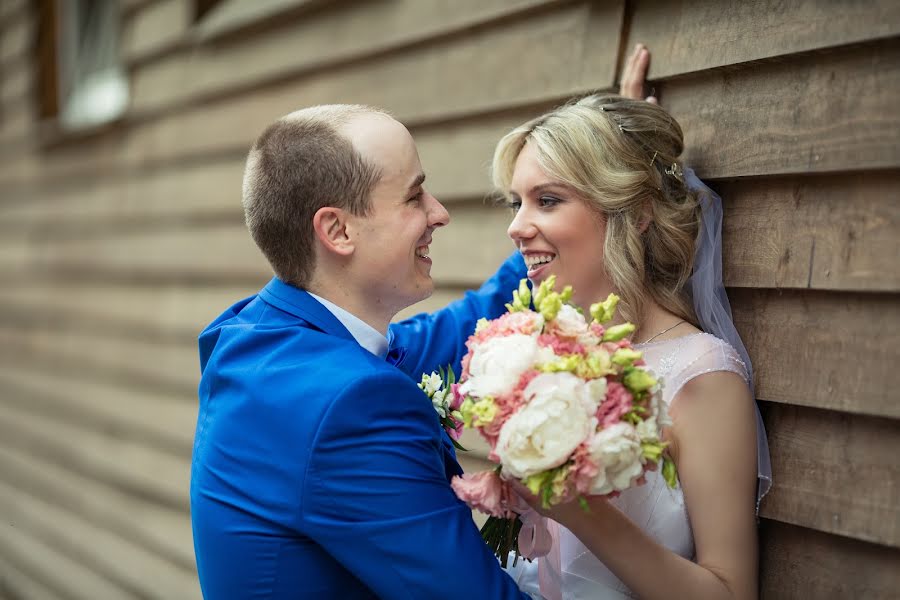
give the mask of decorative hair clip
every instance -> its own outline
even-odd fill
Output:
[[[665,171],[666,174],[672,176],[678,180],[678,181],[683,183],[684,179],[682,167],[676,162],[673,162],[670,168],[666,168]]]

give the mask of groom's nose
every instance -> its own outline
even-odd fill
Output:
[[[436,228],[444,226],[448,224],[450,220],[449,214],[445,207],[431,194],[425,190],[425,196],[424,201],[426,204],[426,213],[428,217],[428,225],[432,228]]]

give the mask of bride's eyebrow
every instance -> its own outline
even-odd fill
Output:
[[[546,182],[533,187],[528,191],[532,196],[548,190],[561,190],[570,193],[575,192],[572,188],[566,184],[559,182]]]

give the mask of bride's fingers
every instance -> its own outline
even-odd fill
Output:
[[[634,99],[642,99],[646,74],[649,63],[649,52],[643,44],[637,44],[634,50],[627,60],[623,70],[623,74],[620,87],[620,95]]]

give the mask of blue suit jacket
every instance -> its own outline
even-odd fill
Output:
[[[447,479],[461,470],[432,405],[415,384],[422,373],[458,360],[478,317],[499,315],[525,269],[515,255],[477,292],[435,314],[415,317],[392,327],[392,355],[397,356],[399,344],[407,349],[396,367],[360,347],[341,323],[308,293],[273,279],[259,294],[233,305],[200,335],[201,370],[200,407],[192,462],[191,509],[196,557],[201,586],[206,600],[258,598],[399,599],[524,598],[487,548],[472,521],[470,510],[455,497]]]

